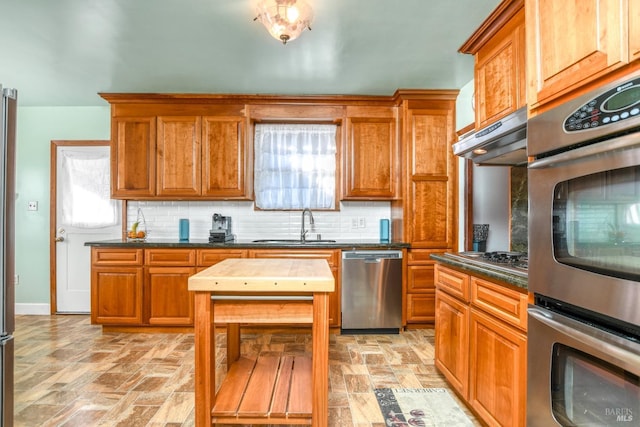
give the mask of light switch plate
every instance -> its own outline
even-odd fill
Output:
[[[38,202],[36,201],[29,201],[28,204],[28,210],[31,211],[37,211],[38,209]]]

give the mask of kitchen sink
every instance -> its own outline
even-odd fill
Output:
[[[318,240],[314,240],[312,239],[304,241],[297,239],[261,239],[257,240],[253,240],[252,243],[275,244],[300,245],[309,244],[320,244],[335,243],[335,240],[324,240],[326,239]]]

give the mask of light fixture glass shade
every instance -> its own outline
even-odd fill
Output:
[[[311,30],[310,26],[313,18],[313,11],[309,4],[303,0],[259,0],[256,5],[257,13],[255,20],[260,21],[274,38],[281,41],[285,44],[289,41],[296,39],[306,27]]]

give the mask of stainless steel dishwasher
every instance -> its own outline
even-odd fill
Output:
[[[363,250],[359,251],[342,251],[342,274],[341,278],[342,294],[342,333],[398,333],[402,325],[402,251],[394,250]]]

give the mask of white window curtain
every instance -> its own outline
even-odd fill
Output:
[[[280,124],[257,124],[255,134],[255,150],[254,187],[257,207],[263,209],[331,209],[335,208],[336,138],[336,125]]]
[[[110,198],[110,163],[109,154],[96,154],[78,151],[76,152],[64,151],[62,162],[62,182],[64,195],[61,212],[62,223],[81,228],[101,228],[116,225],[118,221],[118,203]]]

